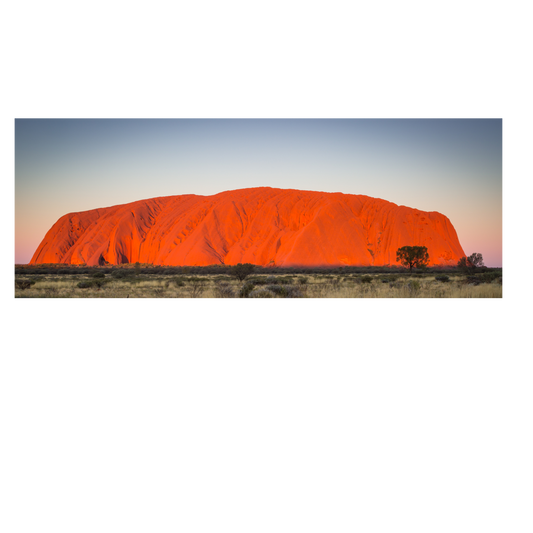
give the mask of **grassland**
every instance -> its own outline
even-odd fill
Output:
[[[117,267],[67,267],[63,265],[44,265],[28,266],[18,265],[15,269],[15,298],[22,298],[502,298],[502,269],[485,269],[474,275],[467,276],[456,269],[441,270],[437,269],[410,273],[405,269],[349,267],[338,269],[258,269],[244,281],[239,281],[229,275],[230,269],[221,267],[190,268],[184,267],[144,267],[129,265]]]

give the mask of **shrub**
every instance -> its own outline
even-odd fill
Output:
[[[409,292],[415,294],[419,292],[421,288],[421,285],[419,281],[417,280],[410,280],[407,285]]]
[[[201,296],[205,289],[205,287],[202,280],[198,281],[191,281],[187,288],[187,292],[188,292],[190,297],[193,298],[197,298]]]
[[[96,272],[92,274],[91,277],[96,279],[97,278],[105,278],[105,273],[101,272]]]
[[[262,288],[257,288],[252,291],[249,295],[249,298],[271,298],[275,297],[274,293],[265,288],[261,287]]]
[[[298,298],[302,297],[302,293],[298,287],[290,285],[270,285],[265,288],[273,293],[281,297],[286,298]]]
[[[281,277],[269,276],[263,280],[263,284],[270,285],[291,285],[294,280],[294,278],[289,276],[287,277]]]
[[[36,283],[34,280],[16,280],[15,283],[16,288],[21,289],[19,290],[24,290],[30,287]]]
[[[112,277],[116,279],[122,279],[130,277],[133,275],[133,271],[125,269],[116,269],[111,272]]]
[[[106,280],[100,279],[96,279],[94,280],[93,281],[93,286],[95,286],[99,289],[106,284]]]
[[[206,279],[205,278],[197,277],[187,277],[189,278],[184,278],[184,281],[191,283],[205,283],[206,281]]]
[[[235,297],[235,293],[232,287],[227,283],[223,282],[217,284],[214,291],[215,293],[215,297],[220,298],[233,298]]]
[[[277,278],[276,283],[282,285],[291,285],[293,281],[293,278],[291,277],[284,277],[280,278]]]
[[[491,283],[501,277],[501,273],[499,272],[484,272],[478,276],[483,283]]]
[[[285,287],[286,291],[286,293],[285,297],[288,298],[300,298],[303,296],[300,288],[296,286],[289,286]]]
[[[256,285],[266,285],[273,282],[269,282],[268,280],[270,277],[271,276],[267,277],[262,276],[260,277],[254,277],[249,279],[249,281],[253,282]]]
[[[83,280],[79,282],[78,281],[77,287],[85,289],[86,288],[91,288],[95,287],[99,289],[106,283],[105,280],[99,279],[94,279],[92,280]]]
[[[250,294],[253,290],[255,286],[254,282],[250,281],[247,281],[242,287],[239,293],[239,297],[242,298],[248,298]]]
[[[501,284],[501,272],[487,272],[478,274],[467,276],[464,282],[468,284],[478,285],[484,283],[491,283],[495,281]]]
[[[248,263],[243,264],[239,262],[239,264],[232,266],[229,271],[230,275],[236,278],[240,281],[244,281],[253,271],[255,269],[255,265]]]
[[[371,283],[372,281],[372,277],[368,275],[364,275],[359,278],[361,283]]]
[[[280,295],[284,295],[285,289],[285,288],[280,285],[274,284],[270,285],[269,285],[265,288],[275,294]]]
[[[443,275],[439,275],[435,276],[435,280],[438,281],[442,282],[444,283],[449,282],[450,279],[449,276],[442,274]]]

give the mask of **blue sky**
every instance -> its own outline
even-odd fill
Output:
[[[240,119],[82,120],[22,119],[15,122],[15,171],[16,263],[27,263],[47,230],[65,213],[119,204],[147,198],[188,193],[208,195],[227,190],[260,186],[361,194],[428,211],[438,211],[451,218],[466,253],[481,252],[488,266],[502,266],[502,122],[498,119],[390,119],[300,119]]]

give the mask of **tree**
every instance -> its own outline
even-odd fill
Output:
[[[409,267],[410,273],[413,267],[419,268],[423,268],[427,266],[429,261],[429,255],[426,246],[403,246],[396,251],[396,260],[406,267]]]
[[[243,264],[239,263],[231,267],[228,274],[236,278],[240,281],[244,281],[253,271],[255,269],[255,265],[247,263]]]
[[[466,274],[473,274],[479,268],[484,266],[483,257],[482,259],[482,254],[478,253],[474,253],[467,257],[461,257],[457,265],[459,269],[463,271]]]

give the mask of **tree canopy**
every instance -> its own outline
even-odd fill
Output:
[[[481,253],[474,253],[467,257],[461,257],[457,265],[459,269],[468,274],[472,274],[479,268],[484,266],[483,258]]]
[[[252,273],[255,269],[255,265],[248,263],[243,264],[239,263],[231,267],[229,271],[230,275],[236,278],[240,281],[242,281]]]
[[[422,268],[428,265],[429,261],[429,255],[426,246],[403,246],[396,251],[396,258],[403,266],[408,267],[411,272],[413,267],[418,268]]]

